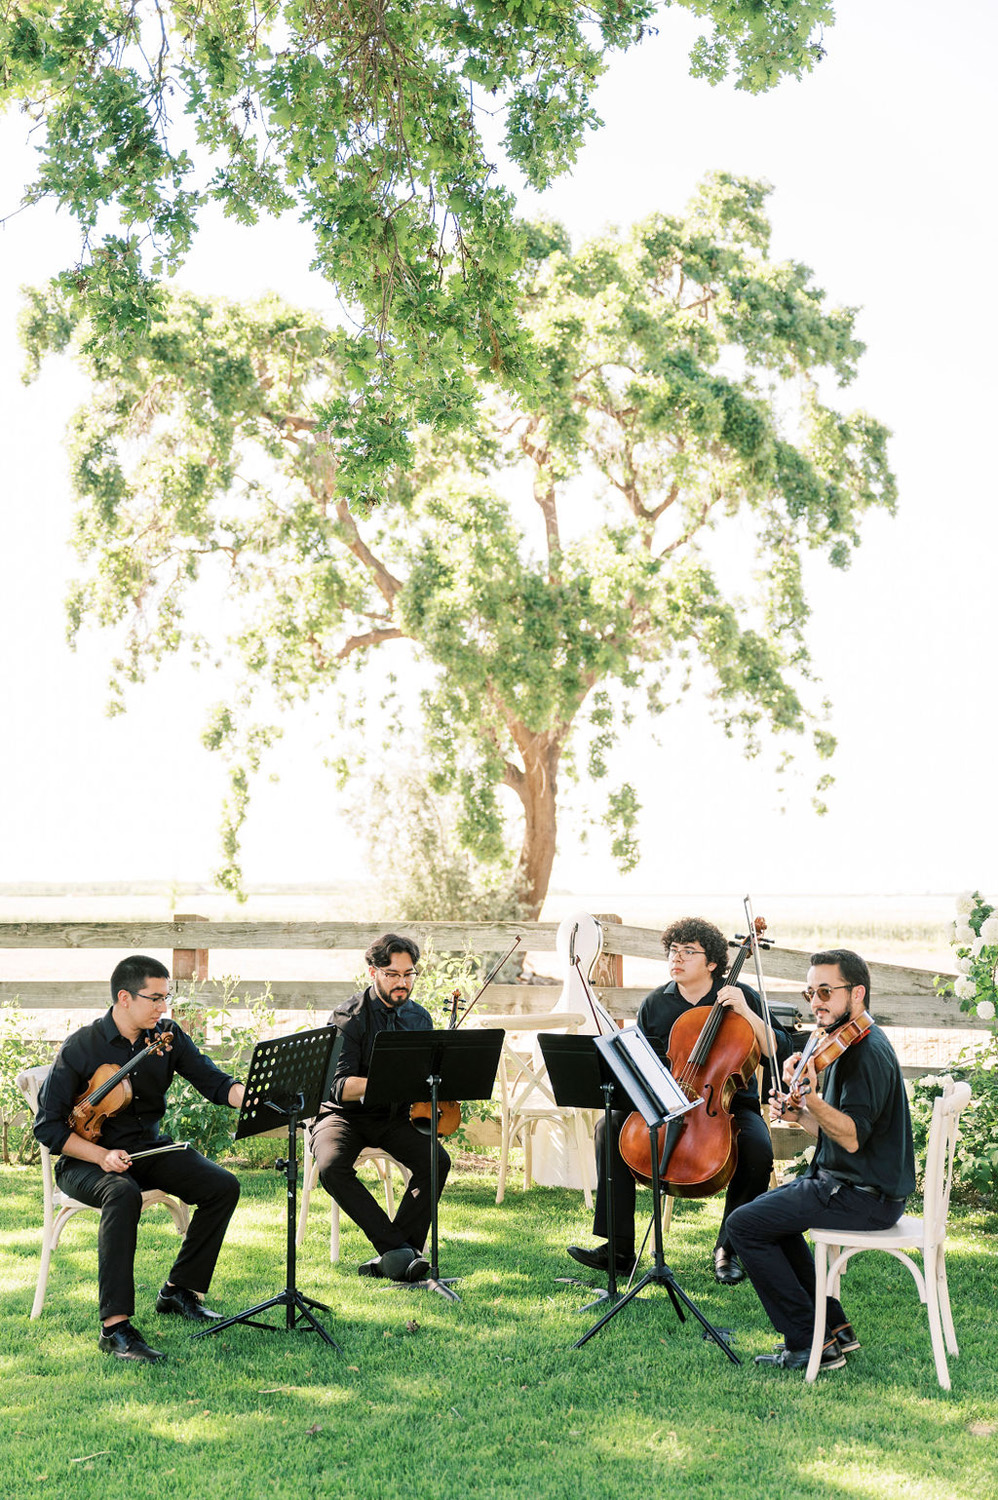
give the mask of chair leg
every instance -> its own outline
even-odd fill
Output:
[[[37,1318],[41,1312],[45,1296],[53,1246],[52,1238],[48,1235],[44,1235],[40,1266],[34,1299],[30,1315],[31,1320]]]
[[[580,1173],[582,1180],[585,1206],[591,1211],[593,1204],[592,1185],[590,1175],[590,1164],[592,1160],[591,1142],[585,1127],[584,1121],[581,1113],[576,1112],[573,1121],[576,1147]]]
[[[946,1358],[941,1316],[940,1311],[937,1254],[936,1249],[926,1250],[924,1270],[927,1309],[931,1341],[937,1377],[941,1387],[949,1390],[951,1385]]]
[[[669,1194],[664,1194],[662,1201],[662,1230],[663,1238],[670,1232],[672,1220],[674,1200],[673,1196]]]
[[[505,1192],[509,1155],[511,1147],[510,1128],[509,1116],[504,1111],[502,1119],[500,1155],[496,1200],[497,1206],[503,1202]]]
[[[814,1254],[816,1278],[814,1323],[810,1355],[805,1374],[805,1381],[812,1384],[818,1375],[825,1334],[825,1312],[829,1281],[828,1274],[828,1258],[836,1252],[822,1242],[814,1246]],[[837,1271],[833,1271],[832,1282],[837,1282]]]
[[[942,1324],[946,1340],[946,1346],[949,1354],[957,1356],[959,1352],[949,1298],[945,1256],[945,1244],[938,1246],[936,1254],[936,1274],[935,1279]]]
[[[528,1121],[524,1128],[522,1137],[524,1156],[524,1170],[523,1191],[527,1191],[532,1186],[532,1141],[534,1124]]]
[[[318,1176],[318,1169],[316,1160],[311,1152],[306,1138],[304,1147],[302,1174],[302,1187],[296,1236],[296,1246],[301,1247],[305,1236],[311,1193]]]

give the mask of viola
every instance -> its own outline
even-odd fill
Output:
[[[790,1109],[799,1109],[809,1089],[805,1076],[808,1063],[812,1064],[816,1073],[821,1072],[839,1058],[852,1045],[866,1037],[873,1023],[872,1018],[865,1010],[858,1016],[847,1019],[829,1033],[818,1027],[809,1038],[787,1085],[787,1093],[780,1097],[780,1112]]]
[[[95,1070],[86,1087],[77,1097],[67,1122],[72,1132],[96,1144],[107,1120],[125,1109],[134,1097],[131,1083],[127,1076],[147,1057],[154,1053],[160,1055],[172,1049],[172,1028],[167,1027],[153,1033],[147,1046],[118,1069],[112,1064],[102,1064]]]
[[[663,1191],[675,1197],[711,1196],[728,1185],[737,1163],[737,1126],[729,1109],[734,1094],[750,1084],[761,1054],[754,1029],[745,1018],[716,1000],[710,1008],[692,1007],[673,1024],[668,1043],[668,1066],[688,1099],[703,1098],[703,1107],[692,1110],[673,1125],[670,1150],[661,1179]],[[620,1135],[619,1153],[639,1181],[652,1182],[650,1130],[637,1110],[626,1119]],[[741,944],[725,979],[725,985],[734,984],[754,945],[762,942],[767,923],[759,916]],[[657,1151],[661,1162],[669,1126],[664,1124],[657,1133]]]
[[[497,963],[471,1000],[463,1005],[460,990],[456,989],[451,994],[451,1008],[447,1030],[457,1029],[484,992],[493,981],[521,941],[519,934]],[[442,1137],[450,1136],[458,1130],[462,1122],[461,1102],[445,1100],[438,1102],[437,1136]],[[410,1121],[422,1134],[429,1134],[431,1127],[431,1101],[417,1101],[410,1107]],[[463,1012],[460,1021],[457,1014],[460,1008]]]

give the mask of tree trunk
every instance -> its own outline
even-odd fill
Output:
[[[524,809],[525,827],[518,867],[518,880],[528,920],[537,920],[547,893],[556,849],[557,827],[557,772],[562,744],[551,735],[538,735],[518,740],[524,764],[523,772],[510,767],[505,781],[517,792]]]

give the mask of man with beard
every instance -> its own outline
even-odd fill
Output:
[[[809,1062],[799,1086],[802,1097],[773,1099],[771,1115],[801,1125],[818,1139],[808,1174],[737,1210],[728,1222],[731,1240],[770,1319],[784,1340],[772,1354],[756,1356],[757,1365],[803,1371],[808,1364],[815,1314],[816,1268],[803,1233],[808,1229],[884,1230],[896,1224],[915,1185],[913,1142],[908,1104],[898,1059],[886,1034],[865,1015],[871,991],[867,963],[850,950],[827,950],[812,955],[805,992],[818,1026],[832,1035],[849,1020],[862,1024],[861,1035],[822,1072],[823,1090],[819,1096],[814,1065]],[[840,1369],[859,1342],[839,1300],[827,1297],[821,1369]],[[791,1057],[783,1070],[788,1083],[798,1057]]]
[[[444,1148],[410,1123],[408,1105],[366,1107],[364,1100],[375,1037],[385,1030],[422,1031],[434,1028],[429,1012],[410,998],[421,950],[412,939],[388,932],[373,942],[365,955],[371,984],[335,1009],[328,1020],[342,1035],[343,1043],[330,1094],[311,1129],[310,1142],[323,1186],[368,1238],[377,1254],[358,1268],[359,1274],[409,1282],[422,1281],[430,1267],[423,1251],[431,1220],[430,1182],[432,1150],[437,1152],[438,1185],[441,1192],[451,1163]],[[413,1174],[392,1221],[359,1178],[354,1165],[362,1149],[380,1147]]]

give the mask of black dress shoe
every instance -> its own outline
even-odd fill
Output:
[[[381,1278],[384,1274],[382,1269],[380,1256],[377,1256],[358,1266],[357,1270],[358,1276],[367,1277]]]
[[[797,1370],[806,1369],[810,1358],[810,1348],[794,1350],[780,1344],[772,1354],[756,1356],[755,1364],[760,1366],[788,1370]],[[833,1337],[824,1345],[819,1365],[819,1370],[831,1370],[846,1367],[846,1358]]]
[[[846,1322],[830,1332],[837,1343],[840,1351],[844,1354],[858,1351],[862,1346],[851,1324]]]
[[[152,1363],[160,1362],[166,1359],[165,1354],[150,1347],[129,1321],[123,1321],[107,1329],[102,1328],[98,1341],[101,1352],[110,1354],[120,1359]]]
[[[735,1254],[718,1245],[713,1252],[713,1264],[715,1280],[719,1283],[725,1285],[734,1285],[743,1281],[746,1277],[745,1270]]]
[[[187,1288],[164,1285],[156,1299],[156,1311],[161,1314],[176,1314],[197,1322],[209,1322],[222,1319],[224,1315],[206,1308],[195,1293]]]
[[[609,1268],[609,1245],[605,1244],[593,1249],[572,1245],[567,1246],[567,1252],[574,1260],[590,1269],[606,1272]],[[618,1250],[615,1255],[615,1271],[620,1274],[630,1275],[634,1267],[635,1261],[634,1251],[622,1252]]]
[[[384,1252],[380,1258],[381,1275],[400,1282],[410,1280],[410,1270],[417,1261],[428,1268],[428,1264],[416,1252],[411,1246],[405,1245]],[[422,1279],[418,1275],[414,1279]]]

